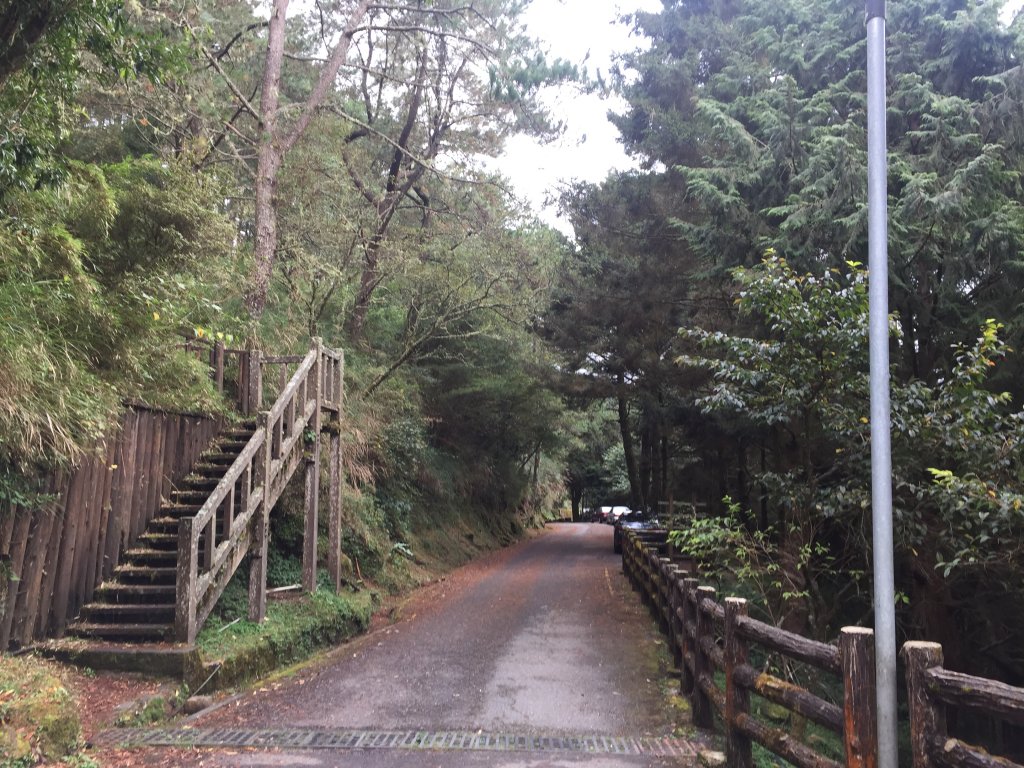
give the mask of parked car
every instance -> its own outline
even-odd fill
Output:
[[[613,552],[621,555],[624,530],[653,530],[661,528],[661,524],[657,517],[643,511],[631,511],[620,516],[614,523],[613,544]]]
[[[626,506],[613,506],[606,508],[602,507],[602,510],[608,509],[608,514],[603,520],[604,523],[614,525],[616,521],[624,515],[631,512],[630,508]]]

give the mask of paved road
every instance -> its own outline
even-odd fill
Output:
[[[234,728],[247,730],[210,733],[223,741],[251,738],[257,729],[276,729],[278,736],[321,745],[320,749],[219,750],[195,754],[197,765],[473,766],[585,766],[589,768],[690,765],[689,745],[665,737],[672,731],[671,710],[666,705],[666,647],[622,575],[619,557],[612,554],[610,526],[552,525],[543,534],[485,558],[420,591],[402,607],[397,622],[343,646],[295,676],[254,692],[192,723],[198,729]],[[333,743],[363,748],[327,749]]]

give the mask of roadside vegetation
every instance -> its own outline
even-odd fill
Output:
[[[629,106],[613,120],[642,169],[566,190],[562,203],[576,226],[578,244],[563,266],[545,329],[574,372],[565,386],[589,407],[580,411],[602,450],[570,453],[572,477],[597,477],[616,431],[630,505],[654,509],[678,529],[675,540],[701,558],[706,573],[757,599],[764,617],[802,634],[828,640],[845,624],[872,624],[866,267],[867,254],[864,32],[862,8],[818,2],[703,4],[683,0],[630,18],[649,46],[625,57],[619,82]],[[1021,204],[1021,21],[1005,17],[1002,2],[914,2],[893,7],[888,19],[890,276],[894,498],[899,635],[941,642],[949,667],[1024,684],[1024,582],[1024,388],[1021,251],[1024,246],[1024,209]]]
[[[589,505],[624,504],[662,514],[709,570],[762,598],[761,611],[787,629],[827,639],[844,623],[871,623],[866,335],[866,177],[862,10],[824,2],[744,0],[726,6],[677,0],[627,19],[648,45],[624,57],[610,79],[628,104],[614,119],[638,169],[563,189],[561,206],[576,228],[573,242],[535,220],[478,161],[517,132],[551,138],[558,128],[538,97],[544,85],[585,78],[572,65],[546,58],[521,30],[519,2],[388,5],[342,2],[329,14],[296,12],[269,24],[266,4],[206,0],[186,6],[155,2],[10,3],[0,50],[0,522],[14,504],[46,506],[44,477],[95,449],[125,401],[213,414],[227,409],[200,365],[177,349],[184,338],[210,338],[280,354],[305,351],[312,335],[346,351],[344,595],[310,602],[362,624],[375,599],[515,537],[568,500],[577,516]],[[950,667],[1024,684],[1024,367],[1022,145],[1024,25],[1001,17],[1002,1],[908,0],[891,9],[889,120],[894,471],[900,635],[940,641]],[[287,494],[272,518],[272,587],[297,583],[298,495]],[[233,585],[202,641],[209,650],[259,634],[237,616],[241,584]],[[281,624],[300,621],[283,602]]]

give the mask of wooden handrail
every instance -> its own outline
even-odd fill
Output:
[[[299,462],[307,429],[320,426],[318,410],[341,407],[335,400],[328,402],[323,393],[328,390],[337,397],[341,390],[342,367],[333,364],[344,358],[340,352],[323,348],[318,339],[311,350],[306,354],[271,408],[260,415],[261,424],[195,515],[179,521],[176,593],[175,636],[180,642],[191,643],[251,544],[257,514],[265,526],[270,509],[276,502]],[[248,397],[261,398],[261,393],[249,391]],[[258,366],[260,357],[257,353],[250,362]],[[326,387],[323,377],[325,367],[329,369]],[[218,522],[223,533],[218,540]],[[258,376],[252,380],[258,384],[262,379]]]

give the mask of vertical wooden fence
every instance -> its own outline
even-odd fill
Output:
[[[681,671],[680,690],[690,698],[694,724],[710,730],[718,723],[725,734],[727,765],[731,768],[751,768],[753,743],[759,744],[799,768],[874,768],[877,764],[876,741],[873,631],[858,627],[845,627],[835,644],[820,643],[748,617],[746,600],[730,597],[719,603],[714,588],[699,585],[692,560],[671,555],[666,532],[628,532],[623,543],[623,570],[667,634]],[[1024,726],[1024,690],[991,680],[944,670],[941,645],[909,641],[903,649],[907,683],[913,768],[1024,768],[1010,759],[991,755],[982,748],[956,738],[947,731],[946,707],[962,707],[1011,725]],[[759,720],[750,705],[751,694],[836,734],[842,739],[845,758],[842,762],[829,758],[784,730]],[[843,693],[841,702],[830,702],[803,688],[751,665],[754,651],[813,669],[818,676],[831,675]]]
[[[11,508],[0,511],[0,611],[0,649],[17,648],[44,637],[59,636],[104,579],[110,576],[123,549],[132,545],[158,510],[161,498],[169,495],[173,484],[182,478],[220,429],[220,421],[196,415],[175,414],[133,406],[124,413],[118,433],[77,469],[52,475],[44,492],[53,499],[40,509]]]

